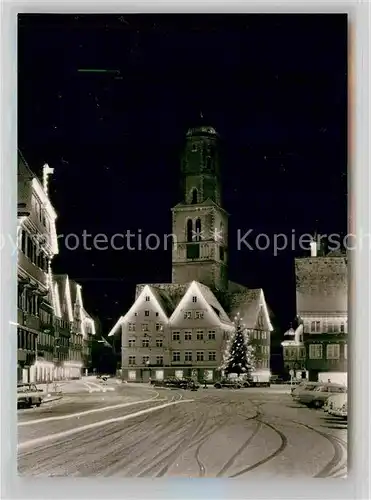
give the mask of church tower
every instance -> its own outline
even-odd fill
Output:
[[[213,127],[200,126],[188,130],[186,137],[186,143],[182,159],[182,166],[183,201],[175,206],[172,210],[172,220],[174,240],[172,259],[172,282],[182,284],[195,280],[200,282],[215,290],[226,290],[228,283],[227,263],[228,249],[228,215],[221,206],[220,163],[218,143],[220,138]]]

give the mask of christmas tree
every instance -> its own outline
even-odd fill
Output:
[[[247,334],[246,329],[241,323],[239,313],[235,319],[235,330],[230,340],[228,341],[221,368],[225,373],[226,375],[234,373],[241,377],[241,374],[249,375],[255,368],[255,363],[254,348],[250,343],[249,335]]]

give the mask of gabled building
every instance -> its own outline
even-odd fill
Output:
[[[313,242],[310,257],[295,259],[296,279],[296,299],[297,313],[303,326],[303,338],[306,351],[306,367],[309,373],[310,380],[315,380],[347,383],[347,359],[348,315],[347,260],[345,254],[332,252],[325,256],[317,254],[317,243]]]
[[[88,313],[84,309],[81,289],[81,285],[70,279],[67,274],[53,276],[54,286],[54,299],[56,330],[56,345],[55,349],[56,379],[67,379],[80,378],[82,374],[82,369],[88,369],[91,358],[91,346],[92,338],[95,333],[95,327],[94,322]]]
[[[18,381],[29,382],[36,381],[41,373],[46,377],[51,377],[53,358],[54,332],[53,313],[53,305],[51,299],[51,263],[54,255],[58,253],[58,247],[55,223],[57,216],[48,196],[47,177],[53,170],[44,165],[44,180],[43,184],[31,170],[21,152],[18,150],[18,203],[17,222],[18,264],[17,268],[18,282],[17,352],[17,375]]]
[[[255,376],[267,380],[270,375],[270,336],[272,329],[267,305],[262,289],[250,290],[243,286],[228,280],[228,215],[221,204],[219,137],[214,128],[202,126],[188,130],[182,163],[183,201],[172,208],[172,283],[137,285],[135,301],[129,311],[118,320],[109,335],[122,335],[122,376],[131,380],[148,380],[150,376],[159,378],[167,375],[188,376],[211,380],[220,377],[219,368],[227,339],[234,329],[233,318],[239,312],[255,343],[259,369]]]
[[[296,329],[290,328],[284,335],[284,341],[282,342],[284,366],[286,375],[290,374],[297,379],[307,378],[308,374],[306,368],[306,350],[304,342],[303,325],[301,322]]]

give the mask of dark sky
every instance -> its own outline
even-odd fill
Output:
[[[230,214],[230,278],[251,287],[262,287],[281,327],[285,329],[295,312],[293,258],[304,253],[287,250],[274,257],[272,248],[266,251],[237,250],[237,230],[267,233],[271,239],[275,233],[345,233],[347,226],[347,19],[345,15],[172,15],[24,15],[19,18],[18,69],[19,146],[32,169],[39,174],[44,161],[56,169],[51,179],[51,197],[58,214],[57,229],[59,234],[103,233],[109,235],[142,229],[143,233],[171,233],[171,207],[182,199],[179,187],[180,157],[187,129],[198,122],[201,110],[207,124],[215,127],[222,137],[223,171],[223,205]],[[62,243],[52,268],[58,273],[65,272],[83,285],[86,308],[102,320],[105,333],[132,304],[136,282],[166,282],[171,280],[171,251],[68,250]],[[103,73],[84,73],[77,70],[86,68],[115,70]]]

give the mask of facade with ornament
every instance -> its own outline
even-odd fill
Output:
[[[325,255],[317,243],[312,242],[311,257],[295,259],[296,281],[296,300],[298,319],[303,333],[299,348],[305,347],[306,358],[305,364],[309,374],[309,380],[337,382],[347,384],[348,305],[348,293],[347,258],[343,253],[334,251]]]
[[[213,127],[200,126],[189,130],[186,137],[186,143],[181,165],[183,186],[182,193],[183,200],[172,209],[172,232],[173,238],[172,261],[172,283],[137,284],[134,305],[115,324],[109,335],[118,335],[121,339],[122,358],[121,367],[123,378],[132,381],[147,381],[151,378],[161,379],[168,376],[189,377],[212,381],[221,376],[220,367],[227,342],[234,329],[233,318],[239,313],[255,347],[257,361],[255,377],[268,380],[270,376],[270,336],[273,329],[263,289],[250,289],[228,280],[228,215],[222,206],[221,199],[219,136]]]
[[[48,175],[54,172],[46,164],[43,169],[43,182],[32,172],[21,152],[18,150],[18,198],[17,227],[17,279],[18,283],[17,334],[17,381],[22,382],[48,382],[81,376],[82,363],[76,347],[80,343],[79,332],[83,335],[84,324],[88,323],[87,327],[94,335],[94,324],[82,307],[83,314],[87,318],[80,327],[78,322],[62,315],[60,299],[68,303],[66,291],[59,291],[58,279],[53,275],[51,267],[53,258],[58,252],[56,225],[57,216],[48,196]],[[71,344],[71,334],[75,335],[76,328],[79,333],[76,333],[77,342]]]

